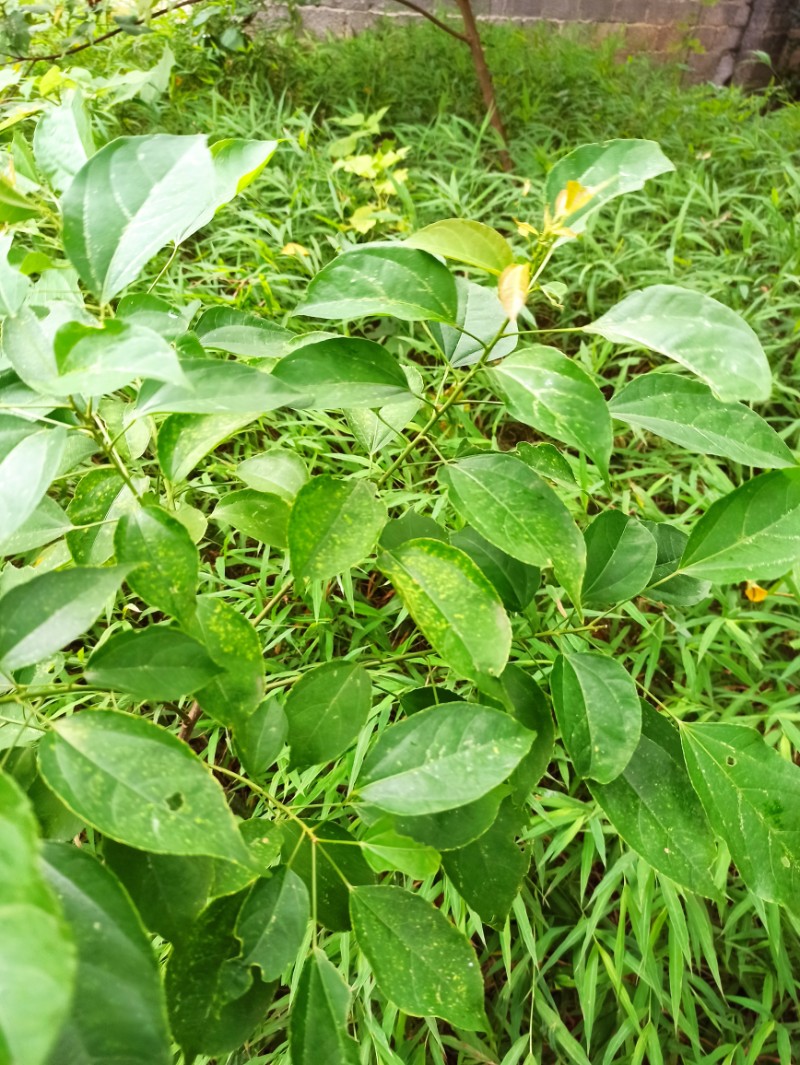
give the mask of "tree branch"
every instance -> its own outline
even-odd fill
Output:
[[[461,42],[469,44],[467,36],[459,32],[427,10],[412,0],[396,0],[396,2],[409,9],[414,11],[430,21],[439,28]]]

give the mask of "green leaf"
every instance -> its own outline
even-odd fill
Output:
[[[89,711],[54,721],[39,747],[40,770],[47,784],[72,811],[105,835],[130,846],[159,853],[182,855],[209,855],[248,865],[249,858],[219,785],[187,745],[168,732],[145,719],[111,711]]]
[[[647,704],[642,703],[642,733],[638,746],[624,770],[614,781],[606,784],[590,783],[592,794],[621,837],[656,870],[689,890],[715,899],[718,895],[711,873],[716,861],[716,842],[702,805],[692,787],[682,750],[679,732]]]
[[[79,565],[102,565],[114,555],[114,534],[116,521],[126,513],[134,512],[140,505],[131,488],[111,466],[92,469],[81,478],[74,491],[67,512],[74,527],[65,537],[73,560]],[[147,490],[148,480],[141,478],[133,480],[132,485],[140,494]]]
[[[569,463],[562,453],[553,445],[546,442],[534,444],[524,441],[516,447],[516,454],[542,477],[572,489],[576,486],[576,480]]]
[[[656,565],[653,571],[648,587],[643,594],[653,600],[680,606],[690,606],[698,603],[709,595],[711,587],[710,581],[700,580],[677,572],[688,539],[687,535],[667,522],[649,522],[644,523],[656,541],[657,549]]]
[[[425,391],[422,376],[414,367],[407,366],[402,368],[409,388],[414,394],[404,400],[389,403],[375,410],[365,408],[349,409],[345,411],[349,427],[360,446],[371,454],[376,453],[389,443],[397,439],[403,430],[413,419],[424,403],[418,396]]]
[[[585,535],[587,561],[582,590],[583,602],[593,607],[607,606],[632,599],[643,591],[651,581],[657,558],[657,544],[649,529],[642,523],[618,510],[609,510],[598,515],[587,528]]]
[[[176,518],[159,506],[150,505],[121,516],[114,534],[114,548],[118,562],[135,566],[125,579],[133,592],[151,606],[178,619],[188,619],[194,612],[199,569],[198,552],[187,530]]]
[[[470,526],[466,526],[451,536],[451,543],[470,557],[478,566],[486,578],[491,582],[501,599],[506,610],[517,612],[523,611],[531,602],[541,582],[541,573],[539,569],[521,562],[493,545]]]
[[[277,448],[266,452],[250,456],[237,466],[236,475],[252,489],[261,492],[277,495],[291,503],[308,479],[308,473],[305,464],[298,454]]]
[[[322,269],[308,286],[306,299],[294,314],[340,321],[378,315],[388,315],[404,321],[435,321],[456,322],[457,296],[455,282],[448,269],[429,253],[399,244],[374,244],[358,246],[341,255]]]
[[[230,436],[253,421],[258,415],[248,414],[198,415],[173,415],[165,419],[158,432],[157,445],[158,462],[166,478],[174,482],[183,481],[204,457]]]
[[[757,578],[767,579],[781,576],[800,560],[800,468],[763,474],[748,481],[727,495],[713,503],[692,529],[681,560],[679,572],[718,583]]]
[[[352,920],[359,947],[373,970],[379,988],[400,1010],[415,1016],[438,1016],[459,1028],[471,1031],[485,1029],[482,980],[478,960],[468,940],[429,902],[398,886],[355,887],[350,896]]]
[[[291,768],[332,762],[350,746],[366,723],[372,705],[372,685],[367,671],[357,664],[340,660],[326,663],[308,672],[293,686],[285,703],[285,712],[288,724],[288,742],[291,748]]]
[[[556,201],[559,193],[566,189],[569,182],[576,182],[594,194],[588,203],[566,214],[561,221],[575,233],[583,232],[589,218],[607,202],[623,194],[641,189],[649,179],[674,170],[674,166],[666,157],[656,142],[647,140],[619,139],[579,147],[557,162],[546,177],[545,196],[551,214],[557,214]]]
[[[190,935],[175,945],[166,967],[165,982],[172,1034],[183,1050],[185,1059],[191,1062],[199,1052],[217,1058],[239,1049],[263,1019],[274,992],[274,985],[264,984],[241,964],[241,944],[235,933],[236,922],[246,896],[244,892],[213,901],[201,915]]]
[[[441,471],[440,478],[448,488],[451,500],[457,511],[488,540],[518,560],[537,567],[552,566],[556,578],[563,586],[576,606],[580,605],[580,592],[585,563],[585,548],[583,538],[565,506],[556,494],[525,462],[506,453],[491,452],[471,456],[450,464]]]
[[[329,579],[360,563],[371,553],[386,522],[386,506],[376,498],[373,486],[365,480],[349,481],[325,475],[314,477],[301,488],[293,505],[289,521],[288,537],[293,575],[298,578]]]
[[[16,316],[4,319],[2,334],[2,353],[25,384],[47,398],[35,397],[36,406],[45,409],[58,405],[58,400],[51,390],[59,378],[54,348],[56,334],[64,325],[78,321],[89,324],[93,321],[83,309],[65,300],[52,300],[47,308],[29,304],[22,307]]]
[[[524,805],[533,789],[540,781],[552,759],[555,735],[555,730],[549,707],[544,694],[534,680],[517,665],[509,664],[499,679],[499,689],[496,701],[498,706],[506,711],[534,735],[530,750],[509,779],[509,784],[513,789],[511,796],[513,803]]]
[[[519,812],[508,798],[501,807],[498,817],[491,827],[475,841],[462,848],[446,852],[443,858],[443,869],[466,903],[475,910],[484,922],[496,928],[502,928],[530,866],[530,854],[517,845],[516,838],[519,832],[521,819]]]
[[[56,395],[71,395],[100,396],[124,387],[139,379],[147,378],[171,383],[179,387],[185,386],[186,380],[174,350],[159,334],[143,326],[110,319],[105,322],[90,325],[72,321],[60,327],[55,335],[54,348],[58,377],[41,383]]]
[[[261,641],[253,625],[231,604],[218,597],[202,596],[196,600],[196,612],[188,628],[189,632],[202,643],[208,655],[217,668],[217,675],[195,692],[195,698],[205,712],[226,727],[238,728],[253,714],[263,698],[264,690],[264,664]]]
[[[508,785],[501,785],[474,802],[458,808],[431,815],[415,817],[396,817],[395,824],[397,831],[443,852],[464,846],[478,838],[489,828],[496,818],[502,800],[509,792]]]
[[[44,873],[60,902],[77,946],[76,987],[69,1018],[60,1035],[50,1061],[59,1062],[86,1060],[103,1065],[123,1060],[131,1065],[169,1065],[173,1061],[166,1016],[166,1007],[157,960],[136,912],[116,878],[88,853],[68,844],[49,843],[44,849]]]
[[[408,382],[402,368],[383,346],[368,340],[340,337],[303,345],[285,356],[274,369],[272,376],[304,395],[302,406],[313,409],[372,408],[399,400],[407,400],[409,396]]]
[[[167,244],[191,233],[206,209],[209,190],[216,187],[215,167],[204,136],[157,135],[116,138],[88,160],[75,176],[62,201],[64,249],[85,285],[105,304],[136,277],[154,254]]]
[[[145,629],[116,632],[93,652],[85,669],[85,675],[90,684],[130,693],[140,701],[169,702],[203,688],[221,669],[208,654],[203,644],[173,627],[162,625],[150,625]]]
[[[18,903],[26,903],[57,915],[60,909],[43,878],[39,866],[40,846],[38,823],[29,798],[23,792],[15,780],[4,772],[0,771],[0,852],[3,856],[3,861],[0,865],[0,909]]]
[[[217,179],[217,184],[213,207],[215,211],[232,200],[259,176],[273,155],[278,145],[278,141],[235,138],[227,138],[215,142],[210,148]]]
[[[132,848],[106,838],[103,842],[103,856],[106,863],[122,883],[137,909],[147,929],[173,943],[187,936],[208,901],[213,879],[214,862],[212,858],[153,853]]]
[[[220,350],[251,358],[269,358],[281,356],[294,334],[259,316],[228,307],[213,307],[203,313],[194,327],[194,331],[204,348]]]
[[[334,823],[308,823],[307,828],[313,832],[316,842],[312,844],[307,833],[303,832],[298,824],[292,821],[284,824],[283,858],[305,883],[312,897],[316,897],[316,919],[330,931],[348,931],[351,926],[349,907],[350,885],[372,885],[375,880],[375,875],[365,860],[355,839],[349,832]]]
[[[406,239],[405,243],[421,250],[497,274],[501,273],[513,260],[513,250],[504,237],[492,228],[480,222],[455,218],[439,221],[425,227]]]
[[[419,539],[404,542],[399,547],[383,552],[378,558],[378,566],[391,582],[403,604],[429,643],[458,674],[473,680],[500,675],[507,662],[511,644],[511,626],[498,595],[494,588],[471,558],[453,546],[434,539]]]
[[[51,572],[35,576],[24,584],[13,588],[0,599],[0,669],[11,671],[40,662],[72,642],[92,625],[108,602],[115,594],[128,571],[127,565],[105,568],[81,568]]]
[[[245,489],[227,493],[221,497],[215,508],[212,516],[215,520],[229,525],[245,535],[268,545],[279,547],[286,547],[288,543],[288,527],[291,504],[282,496],[249,489]]]
[[[503,397],[511,417],[584,452],[597,466],[604,478],[608,478],[608,467],[612,446],[612,422],[605,399],[597,386],[579,364],[555,349],[540,345],[530,345],[508,357],[489,373],[492,382]]]
[[[136,417],[157,413],[172,413],[251,416],[250,420],[259,415],[286,405],[297,406],[302,404],[304,397],[274,375],[233,361],[195,358],[183,361],[182,369],[187,382],[184,386],[146,382],[141,388],[135,412]]]
[[[515,348],[518,342],[518,331],[515,324],[508,323],[506,314],[498,298],[496,288],[488,288],[462,278],[456,278],[458,302],[454,326],[432,321],[429,327],[434,339],[454,368],[474,364],[484,356],[485,348],[495,341],[491,356],[492,361],[509,355]],[[501,340],[496,340],[502,329],[504,334]]]
[[[95,151],[89,115],[81,91],[76,89],[65,93],[62,104],[45,111],[36,126],[33,138],[33,151],[38,169],[57,192],[62,193],[69,187],[78,172]]]
[[[35,511],[60,468],[66,445],[67,434],[64,428],[41,430],[23,438],[0,460],[0,542],[5,541],[21,528]]]
[[[245,900],[238,917],[235,933],[242,943],[243,966],[259,966],[264,981],[278,980],[283,972],[295,959],[303,943],[310,918],[310,903],[308,891],[302,879],[289,868],[283,866],[270,877],[257,880]]]
[[[551,690],[555,712],[564,742],[576,770],[580,775],[604,784],[611,782],[622,773],[637,747],[641,732],[641,706],[634,680],[617,660],[595,652],[559,654],[551,674]]]
[[[782,468],[796,465],[792,454],[781,438],[762,418],[742,403],[722,403],[703,382],[670,373],[652,373],[638,376],[612,398],[609,405],[612,416],[619,421],[656,434],[693,452],[721,456],[746,465],[764,468]]]
[[[23,274],[9,264],[8,257],[13,238],[11,233],[0,234],[0,318],[17,315],[24,302],[30,287],[30,280]]]
[[[768,362],[757,335],[738,314],[712,298],[678,286],[657,285],[632,293],[592,324],[584,327],[584,332],[599,335],[612,342],[650,349],[678,362],[706,382],[725,403],[737,400],[764,401],[770,397],[772,381]]]
[[[391,551],[410,540],[425,539],[433,539],[448,542],[448,536],[446,530],[436,521],[427,515],[414,511],[408,511],[400,517],[390,519],[384,528],[379,541],[380,546]]]
[[[293,1065],[318,1065],[319,1061],[331,1065],[360,1065],[359,1044],[348,1034],[347,1023],[350,1007],[350,991],[339,972],[322,950],[315,948],[304,964],[292,1008],[289,1039]]]
[[[135,325],[142,326],[158,334],[166,340],[175,340],[187,332],[187,320],[181,313],[164,300],[146,293],[138,293],[123,297],[116,306],[116,318]]]
[[[797,914],[800,882],[800,769],[769,746],[755,729],[739,724],[715,723],[682,724],[681,735],[689,775],[714,829],[726,844],[746,886],[758,897],[780,903]]]
[[[248,775],[255,781],[263,780],[267,770],[276,761],[286,741],[288,733],[288,722],[282,706],[274,697],[263,701],[254,712],[236,725],[234,731],[234,741],[237,754]]]
[[[37,216],[40,212],[40,208],[29,199],[9,180],[4,176],[0,174],[0,223],[13,223]]]
[[[366,860],[376,872],[389,871],[400,871],[416,880],[423,880],[435,875],[440,865],[440,855],[434,848],[427,846],[397,832],[391,825],[391,819],[387,817],[381,819],[369,828],[361,840],[363,853]]]
[[[483,796],[508,778],[530,749],[534,735],[508,715],[482,705],[459,703],[431,707],[387,728],[364,760],[358,780],[358,793],[363,801],[394,814],[416,816],[436,813],[468,804]]]

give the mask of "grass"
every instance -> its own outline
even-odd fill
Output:
[[[792,147],[800,133],[800,111],[774,93],[757,97],[706,86],[681,88],[677,69],[654,70],[642,61],[615,64],[613,43],[598,49],[550,36],[495,29],[486,34],[517,167],[511,175],[493,168],[496,145],[481,119],[466,51],[426,26],[331,43],[259,40],[244,55],[228,58],[174,41],[177,58],[170,94],[151,105],[131,103],[106,116],[108,132],[166,131],[284,138],[278,154],[256,185],[203,236],[184,247],[153,291],[178,303],[201,297],[284,319],[312,274],[355,236],[346,226],[354,208],[372,200],[374,189],[333,166],[328,147],[344,132],[338,121],[354,112],[388,107],[383,135],[408,151],[408,181],[390,201],[394,217],[366,237],[390,236],[452,214],[483,220],[515,237],[514,218],[537,220],[543,174],[560,153],[583,141],[642,136],[659,140],[677,169],[607,212],[586,237],[560,250],[551,277],[567,285],[563,308],[535,307],[538,325],[564,329],[585,322],[637,287],[662,281],[695,287],[740,311],[758,333],[773,363],[777,384],[768,415],[793,448],[798,446],[797,369],[800,180]],[[494,1036],[459,1039],[444,1025],[402,1017],[378,1000],[368,970],[350,967],[362,1061],[393,1065],[681,1063],[751,1065],[797,1061],[800,921],[751,895],[731,873],[727,896],[716,905],[679,891],[626,848],[560,756],[536,790],[527,836],[533,857],[530,877],[505,930],[492,934],[439,879],[422,885],[481,948]],[[678,612],[627,604],[610,614],[592,639],[614,647],[648,694],[680,715],[755,723],[790,757],[800,753],[800,621],[791,584],[756,605],[732,588],[717,602]],[[280,605],[261,629],[274,688],[286,687],[307,667],[334,655],[358,654],[385,696],[376,709],[377,728],[384,724],[397,690],[444,676],[398,617],[396,600],[382,600],[364,574],[323,596],[320,588]],[[669,512],[680,522],[740,481],[743,471],[642,435],[619,439],[613,462],[620,506],[647,517]],[[244,456],[291,432],[294,446],[317,472],[371,469],[337,416],[290,414],[235,437],[192,482],[185,501],[207,514]],[[206,591],[223,593],[249,617],[257,616],[285,576],[267,550],[211,524],[206,555],[215,559]],[[353,775],[363,751],[357,750],[326,776],[280,769],[272,785],[278,798],[335,812],[338,786]],[[482,394],[473,391],[438,443],[447,456],[470,435],[507,441],[508,429]],[[283,1002],[278,1002],[259,1040],[229,1058],[229,1065],[286,1063]],[[544,598],[517,630],[533,673],[553,659],[553,644],[534,635],[558,622],[556,603]],[[640,362],[603,346],[583,347],[567,333],[565,347],[615,386]],[[428,380],[436,379],[424,334],[395,326],[389,345],[413,357]],[[585,468],[574,459],[578,484],[568,501],[576,513],[592,513]],[[124,44],[123,56],[150,60],[159,49],[153,40],[138,38]],[[397,505],[412,506],[422,498],[423,476],[396,493]],[[200,745],[212,761],[221,737],[199,728]],[[347,936],[332,937],[346,967],[353,956]],[[94,57],[96,64],[121,62],[117,51]],[[579,634],[564,638],[564,646],[586,647]],[[303,246],[306,255],[282,252],[290,242]]]

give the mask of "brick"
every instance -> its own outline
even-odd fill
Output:
[[[613,11],[613,17],[615,21],[622,22],[643,24],[646,14],[647,6],[645,0],[615,0]]]
[[[580,0],[579,16],[582,21],[587,21],[595,23],[604,23],[612,20],[612,16],[616,0]]]

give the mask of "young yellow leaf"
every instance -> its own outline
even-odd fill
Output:
[[[498,297],[509,320],[514,323],[525,305],[530,284],[530,266],[527,262],[523,264],[512,264],[505,268],[498,279]]]

